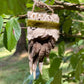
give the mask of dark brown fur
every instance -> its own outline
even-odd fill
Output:
[[[35,39],[29,42],[29,52],[31,55],[32,60],[33,58],[33,62],[37,59],[40,61],[38,62],[42,62],[45,56],[47,57],[49,54],[51,50],[51,49],[55,47],[55,41],[52,37],[48,37],[48,38],[42,41],[42,38],[41,40],[39,39]]]

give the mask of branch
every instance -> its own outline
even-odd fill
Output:
[[[80,11],[80,12],[84,11],[84,5],[83,7],[84,3],[79,4],[75,4],[66,2],[57,1],[55,0],[55,1],[54,5],[48,5],[40,1],[33,0],[35,1],[35,5],[38,7],[42,8],[46,8],[52,11],[53,13],[53,9],[56,10],[64,10],[62,9],[71,10]],[[27,18],[27,14],[23,15],[20,15],[16,16],[20,18],[18,19],[22,19]],[[34,11],[34,6],[33,9]]]
[[[68,34],[60,33],[60,35],[71,37],[77,38],[84,39],[84,37],[80,35],[72,35]]]
[[[84,15],[80,14],[82,13],[77,13],[78,15],[84,18]]]
[[[78,4],[66,2],[59,1],[55,0],[55,4],[59,5],[68,6],[79,6],[84,5],[84,3]]]
[[[81,5],[84,5],[84,3],[80,4],[74,4],[66,2],[57,1],[55,0],[55,1],[54,5],[50,5],[51,8],[58,10],[60,9],[60,10],[64,9],[71,10],[84,11],[84,6]]]
[[[23,19],[27,18],[27,14],[23,14],[25,15],[19,15],[15,17],[19,17],[19,19]]]
[[[83,20],[79,20],[73,19],[74,22],[79,22],[84,23],[84,21]]]
[[[83,11],[84,11],[84,6],[81,6],[84,4],[74,4],[66,2],[57,1],[55,0],[55,1],[54,5],[47,5],[50,7],[55,10],[56,9],[57,10],[61,10],[65,9],[70,10]],[[38,2],[36,2],[36,6],[42,8],[47,8],[48,10],[48,7],[40,1]]]
[[[46,8],[50,10],[50,12],[51,10],[53,15],[54,11],[50,6],[45,3],[41,2],[43,1],[38,1],[34,0],[34,2],[32,12],[34,11],[35,7],[36,6],[42,8]]]
[[[27,27],[21,27],[21,29],[27,29]]]

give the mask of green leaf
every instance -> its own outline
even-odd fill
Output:
[[[6,49],[8,49],[7,44],[7,33],[6,29],[5,29],[3,37],[3,42]]]
[[[63,84],[61,83],[62,77],[62,70],[59,70],[59,71],[55,73],[54,80],[50,83],[53,84]]]
[[[45,3],[49,3],[49,0],[46,0]]]
[[[19,24],[16,18],[11,18],[6,24],[6,28],[4,34],[4,41],[3,39],[4,43],[4,44],[7,50],[8,49],[10,51],[14,48],[16,44],[20,37],[21,33],[21,29]]]
[[[7,50],[8,49],[10,51],[15,47],[16,43],[17,42],[13,33],[13,18],[10,19],[12,20],[9,20],[6,24],[6,28],[4,34],[4,40],[3,38],[4,44]]]
[[[82,45],[84,42],[84,40],[79,40],[78,42],[78,46]]]
[[[50,5],[53,5],[55,1],[53,0],[51,0]]]
[[[69,17],[68,16],[64,22],[63,27],[64,32],[67,33],[68,33],[70,28],[72,24],[72,20],[70,16]]]
[[[53,77],[49,79],[46,84],[51,84],[51,82],[52,82],[54,78]]]
[[[80,76],[82,71],[82,62],[84,61],[80,60],[77,65],[75,73],[75,78],[78,80],[80,80]]]
[[[0,32],[1,34],[1,30],[3,25],[3,19],[0,15]]]
[[[84,82],[84,75],[82,75],[81,77],[80,75],[81,83],[83,84]]]
[[[79,3],[79,0],[63,0],[66,1],[73,3]]]
[[[4,14],[2,13],[15,15],[23,14],[27,12],[27,10],[25,6],[26,6],[27,0],[3,0],[5,1],[0,0],[0,14]]]
[[[1,14],[2,18],[6,18],[3,20],[10,18],[12,16],[10,15],[2,14],[2,16]]]
[[[21,33],[21,29],[19,24],[16,18],[13,18],[13,27],[15,34],[14,34],[17,41],[19,40]]]
[[[64,42],[61,42],[58,47],[58,54],[60,57],[64,56],[65,49],[64,44]]]
[[[26,4],[27,8],[32,8],[33,7],[33,3],[31,4],[32,3],[28,3]]]
[[[60,66],[61,60],[60,58],[54,58],[53,61],[50,66],[49,71],[49,76],[52,77],[54,76],[57,71],[58,71]]]
[[[84,0],[78,0],[81,2],[79,3],[83,3],[84,1]]]
[[[45,84],[46,82],[44,78],[43,78],[41,74],[37,80],[36,80],[34,84]]]
[[[28,75],[28,76],[23,82],[23,84],[31,84],[34,79],[33,80],[33,75]]]
[[[71,64],[73,69],[75,69],[79,60],[79,56],[74,54],[74,56],[73,54],[70,60],[70,64]]]

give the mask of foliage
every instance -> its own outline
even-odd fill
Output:
[[[27,0],[19,0],[21,1],[17,0],[6,0],[2,1],[0,0],[0,15],[4,13],[6,14],[10,14],[15,15],[26,13],[26,7],[25,6],[27,5],[25,5],[27,2]]]
[[[30,76],[28,72],[28,77],[24,80],[23,84],[27,83],[42,84],[63,84],[67,82],[69,84],[70,82],[74,82],[75,84],[80,83],[84,84],[84,47],[84,41],[80,38],[73,37],[76,38],[70,42],[69,42],[72,37],[73,35],[77,35],[84,36],[84,22],[80,22],[81,20],[84,21],[84,18],[81,17],[84,16],[84,13],[82,13],[80,12],[81,15],[79,15],[77,11],[69,10],[55,10],[55,14],[56,13],[59,15],[60,19],[60,32],[66,35],[65,37],[64,36],[60,36],[65,38],[66,38],[67,42],[68,40],[69,46],[67,47],[69,47],[73,50],[70,52],[66,52],[65,54],[66,47],[66,43],[64,39],[60,39],[64,41],[60,42],[59,41],[58,49],[58,53],[52,52],[50,54],[50,67],[46,68],[45,71],[44,73],[43,71],[43,75],[39,75],[39,76],[35,81],[32,76],[31,74]],[[21,34],[21,29],[19,23],[18,18],[14,17],[14,15],[22,14],[28,11],[26,9],[27,7],[29,11],[30,10],[31,10],[33,5],[33,1],[32,0],[28,0],[28,3],[27,0],[20,0],[20,2],[17,0],[3,0],[5,1],[0,1],[0,6],[1,10],[0,14],[6,13],[4,14],[10,14],[9,16],[5,15],[1,15],[0,18],[0,33],[1,35],[3,31],[3,41],[6,48],[7,49],[10,51],[16,46],[17,41],[18,41]],[[62,1],[72,3],[76,3],[78,4],[83,2],[83,0],[59,0]],[[54,4],[54,0],[43,0],[43,2],[48,3],[46,4],[52,5]],[[67,40],[67,37],[70,38]],[[70,35],[71,37],[69,37]],[[65,66],[66,64],[66,68]],[[26,5],[26,8],[25,7]],[[4,19],[5,18],[7,19]]]
[[[3,19],[0,15],[0,34],[1,32],[1,31],[3,23]]]
[[[18,41],[21,34],[21,29],[18,23],[16,18],[12,18],[6,23],[6,27],[4,33],[4,41],[3,39],[5,47],[10,51],[15,47],[17,41]],[[11,47],[10,45],[11,43]]]
[[[79,0],[63,0],[65,1],[73,3],[79,3]]]

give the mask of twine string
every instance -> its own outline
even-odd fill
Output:
[[[42,8],[46,8],[47,7],[52,13],[53,14],[54,14],[54,10],[46,4],[39,0],[40,1],[34,0],[33,0],[34,2],[32,10],[32,14],[34,12],[35,6]]]

